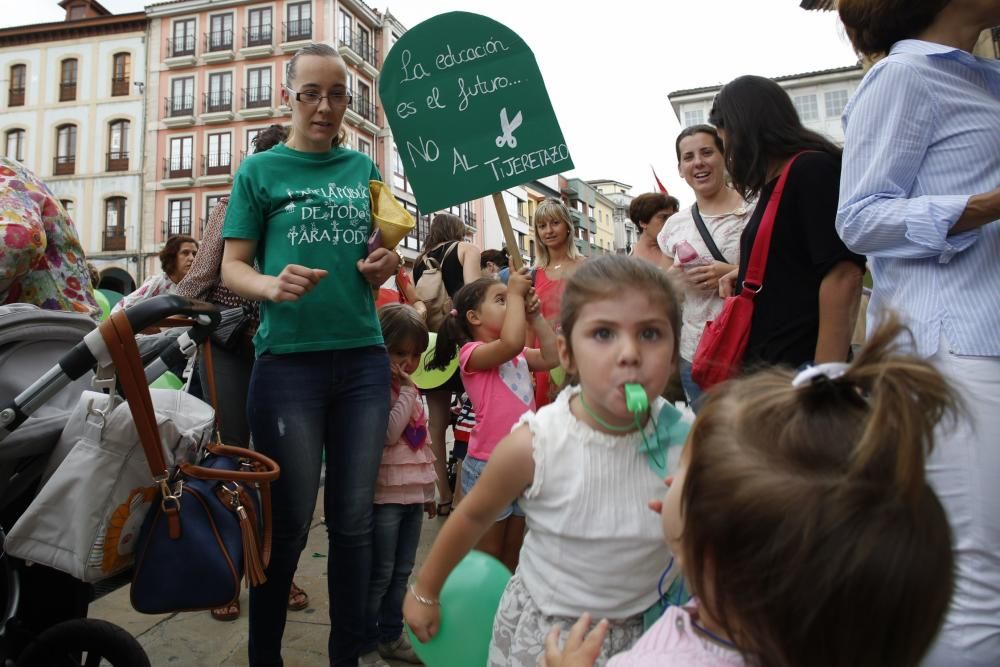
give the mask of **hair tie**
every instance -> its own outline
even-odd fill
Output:
[[[458,311],[454,308],[449,311],[449,315],[453,317],[457,317],[458,315]]]
[[[806,368],[798,373],[792,381],[792,386],[797,388],[823,380],[837,380],[845,374],[851,365],[841,362],[829,362],[816,365]]]

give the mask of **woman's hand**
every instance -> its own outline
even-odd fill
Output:
[[[328,271],[321,269],[314,269],[295,264],[288,264],[278,276],[272,278],[265,291],[265,298],[272,302],[278,302],[295,301],[313,289],[322,279],[328,275]]]
[[[508,283],[508,292],[523,297],[527,295],[532,286],[529,271],[525,266],[520,271],[511,271]]]
[[[685,282],[694,289],[709,291],[714,291],[718,290],[721,279],[737,267],[718,261],[713,261],[712,265],[693,267],[683,271]]]
[[[440,627],[440,609],[439,605],[428,604],[418,601],[410,590],[405,595],[403,607],[403,613],[406,623],[420,642],[425,643],[435,636],[438,632]]]
[[[733,269],[719,280],[719,295],[724,299],[735,295],[735,285],[738,274],[738,269]]]
[[[357,269],[372,286],[379,287],[390,277],[395,274],[401,261],[399,255],[394,251],[383,248],[377,248],[364,259],[357,262]]]
[[[433,501],[428,501],[423,504],[423,510],[427,515],[429,519],[435,518],[437,514],[436,507],[436,503]]]
[[[609,626],[607,619],[600,621],[590,632],[586,632],[591,622],[591,614],[584,614],[574,625],[570,630],[563,648],[559,649],[559,637],[562,629],[560,625],[555,626],[549,633],[546,639],[542,667],[592,667],[600,654],[602,645],[607,634]]]

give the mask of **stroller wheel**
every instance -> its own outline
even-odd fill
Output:
[[[44,631],[29,644],[16,663],[18,667],[70,667],[108,665],[112,667],[151,667],[148,657],[137,640],[120,627],[102,620],[92,619],[74,619],[56,625]]]

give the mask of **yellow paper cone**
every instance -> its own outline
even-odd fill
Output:
[[[374,225],[381,231],[382,246],[391,250],[415,228],[415,221],[408,211],[397,201],[386,184],[376,180],[371,180],[369,184]]]

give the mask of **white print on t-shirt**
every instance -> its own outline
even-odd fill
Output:
[[[532,390],[531,379],[528,370],[527,365],[521,357],[514,357],[516,358],[502,364],[499,368],[499,375],[501,379],[514,395],[526,405],[530,405],[532,396]]]
[[[360,185],[344,186],[331,182],[326,187],[301,189],[296,191],[286,190],[290,202],[284,207],[284,212],[292,214],[298,209],[301,225],[292,225],[287,234],[291,246],[319,243],[357,245],[366,244],[370,223],[370,201],[367,187]]]

